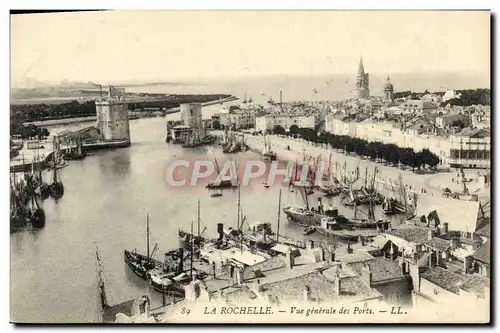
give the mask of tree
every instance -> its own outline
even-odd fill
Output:
[[[281,126],[279,125],[275,125],[273,128],[273,133],[279,135],[284,135],[286,133],[285,129]]]
[[[296,125],[291,125],[289,130],[290,134],[299,134],[299,127]]]
[[[460,127],[458,128],[462,129],[466,126],[465,125],[461,119],[457,119],[459,120],[454,120],[451,124],[452,127]]]

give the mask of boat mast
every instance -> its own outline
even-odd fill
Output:
[[[149,253],[150,245],[150,241],[149,237],[150,233],[149,224],[149,214],[147,214],[146,223],[147,221],[147,257],[149,262],[150,256],[150,251]]]
[[[191,223],[191,241],[190,243],[191,247],[191,251],[190,258],[191,256],[190,267],[190,277],[192,281],[193,273],[193,259],[194,253],[193,255],[194,249],[194,245],[193,228],[193,220]]]
[[[57,170],[56,153],[56,139],[54,135],[53,144],[53,183],[56,183],[57,181]]]
[[[197,213],[197,227],[198,241],[200,241],[200,199],[198,199],[198,204],[197,208],[198,206]]]
[[[220,173],[219,165],[218,164],[217,160],[215,156],[215,153],[213,153],[213,156],[215,164],[217,171],[217,175],[221,174]]]
[[[108,307],[109,307],[107,300],[105,288],[104,281],[102,274],[102,265],[99,254],[99,251],[96,242],[96,257],[97,263],[98,283],[98,288],[100,299],[101,313],[102,315],[102,311]]]
[[[281,203],[281,199],[282,191],[280,187],[279,196],[278,210],[277,225],[277,234],[276,241],[278,244],[279,240],[279,233],[280,219]]]

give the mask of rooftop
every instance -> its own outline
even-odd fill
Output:
[[[396,261],[384,258],[377,258],[374,260],[369,262],[368,264],[372,273],[372,282],[375,283],[402,278],[404,277],[400,264]]]
[[[400,238],[408,242],[420,243],[426,240],[428,236],[429,230],[428,228],[416,227],[400,227],[387,232],[387,234]]]
[[[422,278],[444,289],[454,293],[458,295],[460,287],[467,281],[467,277],[464,275],[451,272],[443,268],[436,266],[420,274]]]
[[[461,286],[461,290],[462,289],[469,292],[474,292],[472,293],[478,294],[484,297],[486,296],[485,293],[486,289],[490,287],[490,279],[481,276],[477,274],[473,274],[475,275],[470,276],[466,282]]]
[[[490,223],[488,223],[482,227],[474,233],[480,236],[490,238],[491,236]]]
[[[441,224],[447,222],[450,231],[473,232],[476,230],[477,223],[479,212],[479,202],[475,201],[469,201],[447,198],[439,196],[433,196],[430,194],[421,194],[418,200],[415,214],[418,218],[423,215],[427,216],[433,211],[437,212]]]
[[[491,249],[490,240],[488,240],[480,247],[479,247],[473,255],[473,258],[481,262],[489,265],[490,263]]]
[[[432,248],[443,252],[447,250],[451,247],[449,241],[436,237],[434,237],[430,240],[428,240],[424,241],[424,244]]]
[[[265,275],[265,273],[276,270],[282,268],[286,266],[286,262],[284,257],[280,256],[276,256],[255,265],[248,267],[244,270],[244,280],[252,279],[257,277],[258,272]]]

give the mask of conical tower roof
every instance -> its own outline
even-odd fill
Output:
[[[364,71],[363,61],[361,56],[358,69],[358,76],[364,76],[365,72]]]

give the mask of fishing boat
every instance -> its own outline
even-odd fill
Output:
[[[386,215],[394,215],[396,212],[394,204],[394,199],[385,197],[384,202],[383,201],[381,208],[382,212]]]
[[[196,251],[200,249],[207,240],[202,236],[206,230],[206,226],[202,231],[201,228],[201,215],[200,200],[198,200],[197,217],[197,233],[195,234],[192,228],[190,232],[180,229],[178,231],[178,237],[181,247],[189,251],[193,250]]]
[[[86,157],[86,153],[83,147],[81,140],[78,140],[75,148],[71,147],[63,156],[64,161],[65,160],[80,160]],[[71,141],[70,144],[71,146]]]
[[[52,182],[49,186],[49,194],[52,198],[57,199],[63,196],[64,194],[64,186],[62,182],[59,178],[58,176],[57,167],[53,167],[52,169],[53,173]],[[57,162],[59,154],[59,145],[54,138],[53,166],[57,166]]]
[[[238,181],[216,179],[215,181],[208,184],[206,186],[207,189],[224,189],[238,187],[237,182]],[[215,153],[213,156],[215,164],[216,170],[216,174],[220,176],[220,169],[216,158],[215,157]]]
[[[277,159],[277,157],[276,153],[272,150],[271,145],[271,141],[270,143],[269,137],[264,137],[264,143],[265,147],[262,153],[262,156],[264,160],[269,161],[273,161]]]
[[[308,199],[305,193],[303,188],[300,188],[300,192],[304,201],[306,205],[304,206],[292,205],[284,208],[283,210],[284,212],[290,220],[302,226],[313,226],[320,225],[322,219],[326,217],[331,217],[335,218],[344,223],[348,221],[346,218],[338,213],[338,209],[331,207],[325,209],[323,206],[321,197],[318,198],[318,207],[309,207]]]
[[[132,271],[134,273],[140,277],[146,280],[146,274],[148,271],[157,267],[161,267],[161,263],[157,261],[152,259],[152,255],[150,253],[150,242],[149,235],[150,237],[149,228],[149,215],[147,215],[146,220],[147,225],[146,229],[147,233],[147,246],[146,255],[140,254],[135,250],[131,251],[127,250],[124,250],[124,260],[127,265]],[[155,244],[155,249],[157,248]]]
[[[310,227],[306,227],[303,232],[304,235],[308,235],[311,234],[316,231],[316,227],[314,226],[308,226]]]

